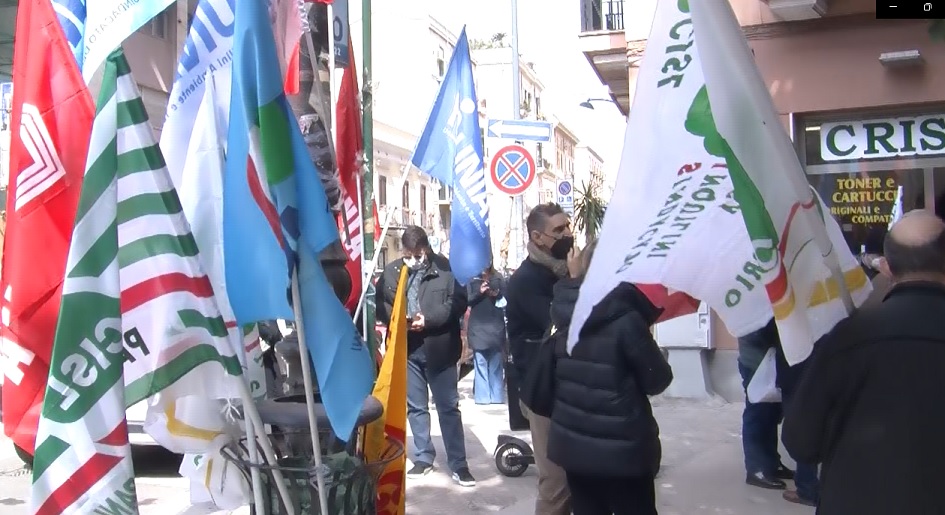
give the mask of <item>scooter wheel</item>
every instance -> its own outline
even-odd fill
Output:
[[[496,467],[501,474],[508,477],[518,477],[524,474],[528,467],[528,463],[520,463],[513,465],[509,463],[509,457],[520,457],[524,456],[523,449],[514,443],[505,443],[496,448],[494,455]]]

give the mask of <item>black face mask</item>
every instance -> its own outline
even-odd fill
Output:
[[[572,236],[563,236],[557,239],[550,249],[550,255],[556,259],[562,260],[566,259],[573,247],[574,239]]]

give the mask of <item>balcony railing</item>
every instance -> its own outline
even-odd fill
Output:
[[[608,31],[621,31],[625,30],[624,21],[624,0],[581,0],[581,32]]]

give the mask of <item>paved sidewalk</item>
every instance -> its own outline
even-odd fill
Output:
[[[746,485],[740,435],[742,403],[726,403],[721,400],[703,401],[657,398],[653,400],[655,414],[661,426],[663,450],[662,469],[657,481],[660,515],[732,514],[737,515],[812,515],[815,509],[786,503],[778,491],[769,491]],[[466,428],[467,452],[472,473],[479,481],[476,488],[462,488],[452,483],[448,476],[437,425],[433,424],[434,439],[438,449],[437,470],[423,478],[407,480],[407,515],[489,513],[512,515],[532,515],[534,510],[537,469],[532,466],[521,478],[507,478],[497,473],[492,457],[497,435],[509,432],[505,406],[476,406],[471,400],[471,384],[468,378],[461,383],[462,409]]]
[[[782,500],[780,492],[763,490],[745,485],[740,438],[741,404],[727,404],[721,401],[700,402],[658,398],[654,400],[654,411],[661,427],[663,447],[663,468],[657,480],[660,515],[812,515],[814,509],[792,505]],[[509,433],[506,406],[476,406],[471,400],[471,377],[466,377],[460,386],[470,469],[479,482],[475,488],[463,488],[453,483],[448,474],[436,414],[432,413],[434,441],[439,451],[435,471],[425,477],[407,480],[407,515],[461,515],[477,513],[493,513],[509,515],[529,515],[533,513],[537,471],[533,466],[521,478],[508,478],[500,475],[495,468],[492,454],[499,434]],[[249,510],[224,511],[205,506],[190,506],[187,481],[175,475],[178,461],[153,451],[136,449],[136,466],[140,472],[137,482],[141,515],[247,515]],[[27,515],[30,476],[23,471],[8,439],[0,436],[0,515]]]

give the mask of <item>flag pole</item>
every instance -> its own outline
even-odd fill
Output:
[[[272,467],[273,478],[280,496],[287,510],[288,515],[295,515],[294,506],[281,471],[277,468],[278,464],[277,458],[265,432],[265,428],[245,380],[241,378],[237,381],[239,385],[240,395],[244,408],[244,417],[247,417],[247,443],[252,438],[256,439],[262,449],[266,459]],[[257,513],[267,512],[262,494],[262,488],[256,486],[254,477],[253,492],[254,498],[257,508]],[[246,445],[254,466],[249,467],[256,472],[255,476],[259,476],[258,463],[253,459],[254,449],[255,445]],[[253,426],[260,432],[253,431]]]
[[[367,263],[364,245],[367,238],[365,231],[365,217],[360,215],[359,220],[360,227],[359,228],[362,241],[362,246],[360,254],[360,267],[362,278],[361,287],[364,292],[364,286],[369,283],[373,275],[373,271],[366,270],[365,266]],[[356,174],[357,193],[356,197],[359,208],[363,208],[364,202],[362,201],[363,179],[360,173]],[[362,317],[362,333],[366,342],[368,337],[368,331],[369,327],[367,323],[367,317]],[[370,237],[373,241],[373,230]],[[357,320],[357,310],[354,318]],[[360,172],[361,167],[357,168]]]
[[[375,250],[374,233],[375,222],[372,201],[374,194],[374,152],[373,129],[372,36],[372,0],[362,0],[362,106],[362,128],[364,159],[365,164],[361,198],[361,211],[363,220],[362,243],[362,256],[372,255],[372,266],[366,271],[362,265],[362,274],[366,280],[362,281],[362,290],[354,317],[358,316],[375,268],[378,254]],[[364,332],[364,336],[373,357],[378,345],[374,337],[374,330]],[[369,311],[364,313],[364,326],[373,330],[375,314]],[[387,235],[382,233],[379,246],[383,246],[383,238]]]
[[[382,231],[379,240],[382,246],[390,227],[392,216],[394,209],[388,209],[385,215],[385,220],[382,226]],[[362,290],[354,316],[357,317],[360,313],[365,301],[370,282],[365,282],[362,286]],[[411,168],[412,156],[411,159],[404,168],[399,185],[398,191],[402,191],[408,179]],[[365,273],[372,277],[377,267],[380,251],[373,252],[369,270]]]
[[[337,95],[335,75],[336,71],[336,55],[335,57],[336,48],[335,41],[333,3],[327,3],[327,29],[328,45],[329,91],[330,103],[329,107],[330,119],[330,134],[332,146],[336,148],[337,142],[336,132],[337,130]]]
[[[266,504],[263,495],[263,487],[260,470],[258,466],[252,466],[250,469],[254,503],[258,510]],[[244,416],[244,425],[248,443],[259,441],[257,435],[253,421],[249,416]],[[247,451],[249,460],[254,464],[260,463],[259,454],[256,445],[247,445]],[[244,412],[255,408],[252,398],[248,402],[244,395],[241,387],[240,395],[245,407]],[[241,329],[237,326],[237,333],[241,335]],[[263,439],[265,439],[265,430],[262,430]],[[244,383],[243,378],[240,378],[239,382]],[[243,350],[242,345],[239,350]],[[285,497],[284,501],[289,501]]]
[[[301,307],[301,300],[299,291],[298,268],[296,266],[291,283],[292,297],[300,357],[302,364],[303,380],[313,451],[315,466],[316,483],[321,514],[328,514],[323,467],[317,417],[315,410],[314,389],[311,370],[311,362],[305,340],[305,333]]]
[[[263,452],[272,465],[276,465],[275,456],[269,443],[264,425],[257,425],[252,417],[246,414],[251,411],[259,418],[254,399],[245,384],[244,377],[239,379],[240,387],[240,396],[244,406],[244,429],[246,433],[247,443],[258,441],[261,447],[269,447],[268,451],[264,448]],[[251,466],[250,470],[253,498],[255,506],[260,507],[265,506],[265,500],[263,494],[263,485],[261,477],[261,472],[258,466]],[[242,357],[243,366],[248,368],[249,358],[246,354],[242,329],[238,324],[234,332],[229,332],[228,339],[236,355]],[[254,445],[247,445],[247,451],[250,462],[254,464],[260,464],[259,449]],[[215,74],[211,70],[207,70],[204,81],[216,89]],[[213,113],[213,120],[217,134],[221,134],[220,121],[214,108]],[[279,489],[280,495],[287,504],[290,500],[287,490]],[[231,308],[227,316],[233,316]]]

